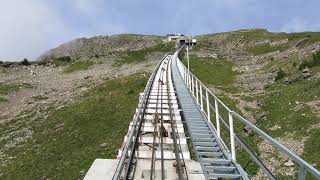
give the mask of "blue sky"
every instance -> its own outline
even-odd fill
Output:
[[[318,10],[320,4],[320,0],[222,0],[161,0],[156,1],[148,0],[32,0],[1,0],[0,11],[0,60],[20,60],[25,57],[30,59],[34,59],[47,50],[53,48],[62,43],[81,37],[89,37],[97,35],[107,35],[123,33],[156,34],[177,33],[190,34],[194,35],[233,30],[258,27],[265,28],[271,31],[283,31],[287,32],[308,31],[320,31],[320,14]]]

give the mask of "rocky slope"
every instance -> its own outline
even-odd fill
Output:
[[[163,37],[159,36],[136,35],[132,34],[119,34],[121,35],[103,36],[99,36],[91,38],[84,38],[76,39],[67,43],[63,44],[58,47],[51,50],[42,55],[38,58],[39,60],[50,59],[65,56],[71,56],[75,58],[86,58],[103,56],[104,57],[110,56],[113,53],[120,51],[129,51],[127,50],[134,51],[139,50],[157,45],[161,43]]]

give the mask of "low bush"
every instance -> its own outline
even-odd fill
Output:
[[[28,59],[24,58],[20,63],[21,65],[28,66],[31,64]]]
[[[316,66],[320,66],[320,51],[317,52],[312,55],[312,58],[307,58],[307,60],[304,60],[299,66],[299,70],[301,70],[307,67],[311,68]]]
[[[275,81],[282,79],[285,75],[286,75],[284,71],[280,68],[278,72],[277,71],[277,76],[275,77]]]
[[[77,71],[90,69],[88,68],[90,67],[95,64],[93,63],[95,62],[87,60],[85,61],[78,61],[71,63],[65,68],[64,72],[67,73],[71,73]]]
[[[61,57],[53,58],[53,59],[52,63],[59,66],[59,65],[63,66],[68,64],[72,62],[72,60],[70,56],[63,56]]]
[[[8,68],[11,66],[15,65],[16,64],[18,63],[16,62],[3,62],[2,64],[1,62],[1,67]]]

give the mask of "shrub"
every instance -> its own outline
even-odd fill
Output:
[[[320,51],[317,52],[312,55],[312,58],[308,58],[308,59],[303,61],[299,66],[299,70],[303,70],[302,69],[307,67],[311,68],[316,66],[320,66]]]
[[[4,62],[0,65],[3,66],[1,67],[8,68],[13,65],[17,63],[13,62]]]
[[[275,81],[282,79],[285,75],[286,75],[284,71],[280,68],[278,72],[277,71],[277,76],[275,77]]]
[[[53,58],[53,64],[58,65],[62,65],[63,66],[69,64],[71,61],[72,63],[72,60],[70,56],[61,56],[63,57]]]
[[[49,63],[48,62],[47,60],[40,60],[42,61],[38,61],[37,64],[40,66],[45,66]]]
[[[30,61],[29,63],[28,59],[24,58],[20,63],[21,65],[28,66],[30,65]]]

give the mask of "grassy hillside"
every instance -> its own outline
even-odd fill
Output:
[[[23,122],[21,118],[26,118],[31,119],[34,114],[14,120],[0,126],[0,133],[10,132],[14,129],[28,127],[33,140],[29,140],[19,147],[8,148],[4,148],[11,139],[16,137],[9,137],[0,141],[0,148],[13,159],[0,169],[1,179],[75,179],[83,177],[93,161],[97,158],[115,158],[117,151],[121,145],[124,136],[135,111],[139,94],[143,89],[147,80],[147,76],[143,74],[135,74],[130,76],[107,81],[101,85],[93,88],[85,94],[76,102],[51,110],[52,108],[47,109],[50,113],[46,119],[37,119],[30,125],[21,124],[17,127],[17,122]],[[99,147],[101,143],[106,143],[106,147]]]

